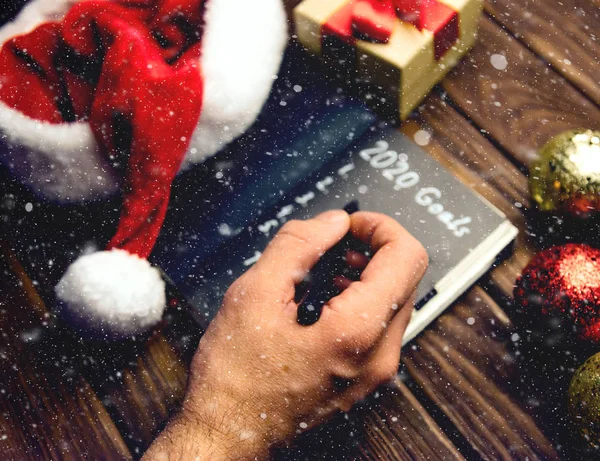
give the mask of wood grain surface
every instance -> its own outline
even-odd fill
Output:
[[[408,370],[434,404],[443,410],[465,438],[470,442],[483,459],[559,459],[548,439],[542,435],[535,423],[502,388],[502,383],[515,374],[513,360],[506,345],[510,340],[513,329],[507,317],[481,288],[476,287],[467,295],[466,299],[455,307],[452,312],[445,315],[415,342],[415,347],[409,349],[403,358]],[[455,346],[467,343],[467,348]]]
[[[93,458],[98,453],[105,460],[132,459],[119,431],[108,414],[103,404],[83,377],[58,361],[49,361],[53,354],[44,348],[39,347],[41,338],[49,327],[51,320],[31,281],[24,272],[20,264],[4,243],[0,241],[0,332],[0,362],[2,366],[0,377],[0,451],[5,459],[23,460],[54,459],[76,460]]]
[[[428,98],[412,119],[400,128],[408,137],[423,129],[432,135],[424,149],[464,182],[505,213],[521,231],[511,256],[489,272],[423,334],[405,348],[399,377],[349,413],[300,438],[296,445],[277,454],[280,459],[358,459],[371,460],[448,459],[593,459],[597,454],[579,450],[582,442],[569,434],[563,396],[571,372],[591,351],[569,347],[546,347],[524,320],[524,313],[510,303],[515,279],[537,249],[551,240],[537,230],[527,185],[526,166],[550,137],[566,129],[579,127],[600,128],[599,46],[597,41],[598,1],[488,0],[477,46]],[[183,310],[168,315],[160,331],[120,346],[104,348],[83,344],[60,328],[45,308],[52,291],[43,271],[28,262],[26,245],[20,245],[20,262],[6,244],[0,244],[0,362],[4,366],[0,381],[0,451],[5,459],[137,459],[179,405],[185,391],[188,363],[201,333]],[[287,1],[288,12],[298,0]]]
[[[384,459],[399,460],[429,459],[464,460],[460,452],[444,434],[424,408],[401,380],[397,379],[371,409],[357,416],[361,422],[361,436],[364,442],[359,445],[357,458],[371,461]]]
[[[518,2],[510,0],[487,0],[486,9],[495,19],[533,51],[548,62],[571,83],[597,104],[600,104],[600,39],[598,35],[598,24],[600,20],[600,5],[589,0],[579,0],[547,2],[536,0],[525,0]]]
[[[597,106],[579,92],[538,56],[533,54],[514,38],[505,32],[491,19],[484,17],[480,23],[478,43],[457,69],[441,85],[462,113],[471,120],[512,157],[526,165],[533,159],[538,149],[553,136],[568,129],[581,128],[600,128],[600,112]],[[506,60],[506,68],[498,69],[492,63],[494,55],[503,56]]]

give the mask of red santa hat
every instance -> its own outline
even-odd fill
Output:
[[[124,337],[146,330],[159,321],[165,307],[165,287],[158,271],[147,262],[167,209],[171,181],[178,171],[208,158],[245,131],[253,123],[267,97],[279,67],[287,37],[286,18],[281,0],[32,0],[17,17],[0,31],[0,159],[22,182],[47,199],[59,202],[85,202],[114,194],[121,186],[124,198],[119,228],[105,251],[81,256],[69,267],[55,289],[68,319],[97,335]],[[114,167],[119,164],[125,173],[122,180]]]

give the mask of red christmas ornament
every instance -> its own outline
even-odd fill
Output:
[[[539,307],[543,314],[556,315],[573,322],[579,337],[587,341],[600,342],[600,250],[581,244],[567,244],[560,246],[556,246],[543,251],[534,257],[517,280],[514,292],[515,301],[524,308]]]

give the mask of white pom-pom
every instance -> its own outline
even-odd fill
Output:
[[[69,267],[56,287],[56,293],[62,305],[64,318],[90,335],[116,339],[123,338],[146,331],[160,321],[166,304],[165,284],[157,269],[152,267],[148,261],[122,250],[113,250],[94,253],[80,257]]]

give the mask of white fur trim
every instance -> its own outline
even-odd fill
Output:
[[[6,165],[18,179],[46,198],[57,202],[77,202],[96,199],[115,193],[119,187],[119,182],[111,167],[100,152],[89,124],[84,122],[55,124],[35,120],[11,108],[0,101],[0,161]],[[14,21],[8,23],[0,29],[0,43],[4,43],[12,37],[30,32],[42,23],[61,19],[70,6],[77,2],[73,0],[36,0],[26,5]]]
[[[68,321],[92,336],[114,339],[123,338],[146,331],[161,320],[166,303],[165,284],[156,268],[152,267],[147,260],[142,259],[123,250],[114,250],[93,253],[79,258],[69,267],[56,287],[56,295],[62,303],[62,316]]]
[[[0,127],[2,127],[2,137],[0,141],[0,160],[24,183],[48,199],[60,202],[77,202],[100,198],[118,192],[119,183],[112,168],[100,152],[89,124],[80,122],[76,123],[54,124],[39,121],[26,116],[0,101]]]
[[[206,27],[204,31],[201,62],[204,79],[204,99],[200,121],[194,133],[186,160],[187,164],[200,162],[217,152],[248,129],[254,122],[267,98],[280,66],[284,49],[287,42],[287,19],[281,0],[209,0],[205,12]]]
[[[286,15],[281,0],[207,0],[206,21],[203,40],[201,61],[204,80],[204,98],[201,118],[192,138],[183,167],[203,161],[247,130],[254,121],[267,97],[280,64],[287,37]],[[118,179],[100,153],[88,123],[80,122],[59,125],[39,122],[23,115],[0,102],[0,161],[8,166],[16,177],[45,198],[61,202],[77,202],[95,199],[115,192],[119,188]],[[14,36],[29,32],[42,23],[61,19],[71,6],[81,0],[32,0],[20,13],[15,20],[0,28],[0,44]]]

